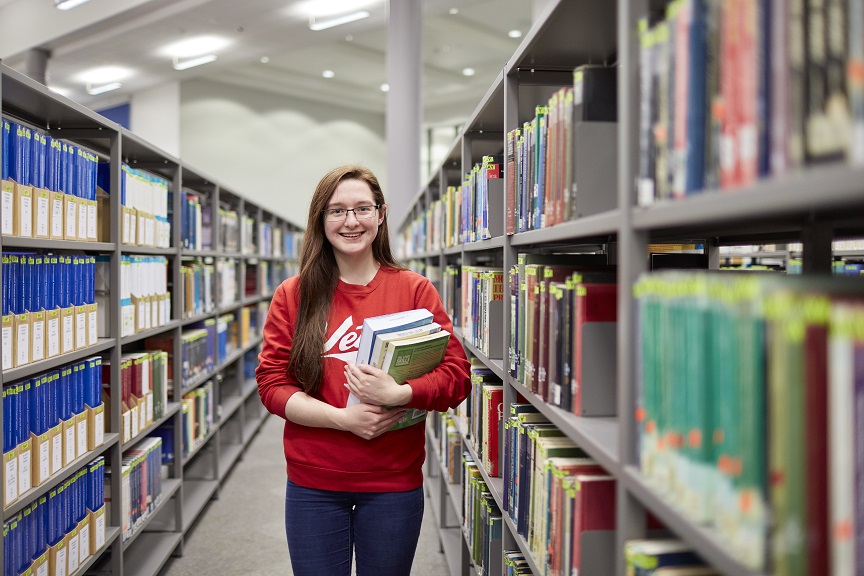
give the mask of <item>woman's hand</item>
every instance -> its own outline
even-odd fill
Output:
[[[387,431],[400,420],[405,413],[405,409],[389,409],[381,406],[366,404],[358,404],[340,410],[342,416],[341,428],[367,440],[373,439]]]
[[[367,365],[356,365],[352,363],[345,363],[346,388],[363,403],[384,406],[403,406],[411,400],[412,392],[410,386],[397,384],[389,374],[377,368]]]

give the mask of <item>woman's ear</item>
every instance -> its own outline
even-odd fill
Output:
[[[387,209],[387,205],[386,204],[382,204],[379,210],[379,216],[378,223],[379,227],[383,222],[386,214]]]

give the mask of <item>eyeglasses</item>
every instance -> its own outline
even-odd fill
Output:
[[[374,205],[368,205],[358,206],[352,209],[338,208],[331,208],[322,210],[326,220],[330,222],[340,222],[346,220],[349,212],[353,212],[356,219],[361,220],[373,218],[376,210],[380,208],[381,204],[376,204]]]

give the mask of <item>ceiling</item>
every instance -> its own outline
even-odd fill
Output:
[[[93,108],[130,99],[130,95],[162,84],[200,78],[383,114],[387,97],[380,87],[386,82],[387,6],[385,0],[365,0],[369,18],[314,33],[308,26],[307,0],[137,0],[127,9],[100,19],[95,9],[93,20],[44,40],[40,46],[50,52],[47,70],[48,85],[73,99]],[[528,0],[424,0],[423,47],[424,124],[455,124],[467,118],[521,41],[507,36],[512,29],[526,33],[530,27],[533,4]],[[215,36],[225,41],[214,62],[183,71],[173,70],[171,57],[163,52],[166,45],[198,36]],[[103,66],[122,66],[129,71],[120,89],[98,97],[88,95],[81,73]],[[22,2],[44,11],[54,0],[0,0],[0,22],[15,7],[17,18],[23,18]],[[3,61],[18,68],[25,62],[21,52]],[[114,0],[93,0],[67,13],[95,4]],[[463,75],[464,68],[474,68],[474,76]],[[323,70],[332,70],[333,78],[322,77]]]

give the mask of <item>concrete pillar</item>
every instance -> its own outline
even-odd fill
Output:
[[[390,89],[387,95],[386,121],[387,165],[387,183],[388,189],[384,191],[390,207],[390,219],[391,232],[395,232],[400,221],[408,211],[409,203],[420,190],[421,132],[423,108],[421,88],[423,67],[422,60],[422,0],[394,0],[389,3],[389,15],[386,66],[387,79]]]
[[[22,73],[34,80],[44,85],[48,84],[46,75],[48,59],[50,55],[50,51],[40,48],[33,48],[26,51],[24,55],[24,64]]]

